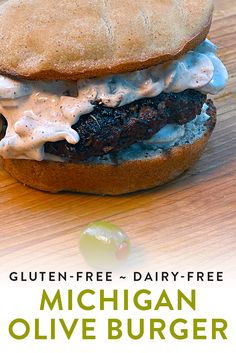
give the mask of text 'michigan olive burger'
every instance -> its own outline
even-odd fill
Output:
[[[0,154],[5,169],[18,180],[35,188],[52,192],[57,192],[62,190],[111,195],[127,193],[154,187],[170,181],[188,169],[200,156],[214,128],[216,121],[216,110],[212,101],[207,98],[207,94],[217,94],[226,84],[228,77],[227,71],[217,55],[216,46],[206,38],[211,24],[213,9],[213,0],[133,0],[127,1],[107,0],[103,1],[71,0],[7,0],[0,3]]]

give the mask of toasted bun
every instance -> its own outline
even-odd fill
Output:
[[[213,7],[213,0],[132,0],[128,1],[122,0],[89,1],[85,0],[8,0],[0,2],[0,73],[28,79],[40,79],[44,80],[57,79],[73,80],[88,77],[92,77],[115,73],[132,71],[158,64],[174,59],[195,47],[204,40],[208,33],[211,22]]]
[[[195,161],[199,159],[214,128],[216,121],[216,111],[212,105],[208,111],[210,118],[202,127],[202,135],[195,138],[191,143],[181,145],[162,152],[158,152],[150,157],[139,159],[133,159],[126,161],[119,161],[115,164],[103,162],[99,163],[85,163],[81,162],[75,163],[70,162],[66,163],[50,161],[44,161],[40,162],[28,160],[3,160],[3,166],[13,177],[25,184],[34,188],[55,193],[61,191],[69,191],[98,194],[111,195],[118,195],[156,187],[172,180],[191,167]]]

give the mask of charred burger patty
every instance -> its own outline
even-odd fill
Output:
[[[139,141],[148,140],[162,128],[167,124],[177,124],[182,125],[192,120],[200,114],[204,103],[206,102],[207,96],[195,90],[187,90],[180,93],[163,93],[153,98],[141,99],[131,104],[116,108],[108,108],[98,103],[91,114],[83,115],[73,127],[78,133],[80,137],[80,141],[75,145],[70,144],[66,141],[53,142],[46,143],[45,148],[45,152],[62,157],[69,160],[85,160],[93,156],[100,156],[105,154],[122,150]]]

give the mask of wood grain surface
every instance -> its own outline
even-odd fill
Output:
[[[0,264],[3,271],[12,269],[21,270],[34,267],[39,270],[60,268],[77,269],[86,267],[78,247],[79,233],[86,224],[95,220],[105,219],[120,225],[130,237],[132,249],[128,263],[129,268],[153,268],[157,269],[188,268],[210,269],[215,268],[236,268],[236,102],[236,0],[217,0],[215,14],[210,37],[219,47],[219,54],[230,72],[230,80],[226,89],[215,100],[218,110],[218,123],[216,129],[204,155],[194,168],[177,180],[166,186],[153,190],[120,197],[104,197],[70,194],[51,195],[25,187],[13,179],[0,168]]]

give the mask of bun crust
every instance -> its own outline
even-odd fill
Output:
[[[118,195],[156,187],[174,179],[192,166],[200,157],[214,128],[216,121],[216,114],[214,109],[210,111],[211,117],[205,124],[207,128],[201,138],[195,139],[192,143],[174,147],[169,150],[150,158],[136,159],[115,164],[96,163],[92,164],[80,162],[76,163],[65,163],[50,161],[44,161],[40,162],[28,160],[3,160],[3,166],[13,177],[25,184],[34,188],[55,193],[61,191],[70,191],[97,194],[110,195]]]
[[[73,0],[6,0],[0,4],[0,73],[28,79],[43,80],[59,79],[72,80],[89,77],[132,71],[159,64],[175,58],[194,48],[204,40],[208,33],[210,27],[213,9],[213,0],[132,0],[128,1],[106,0],[101,1]]]

